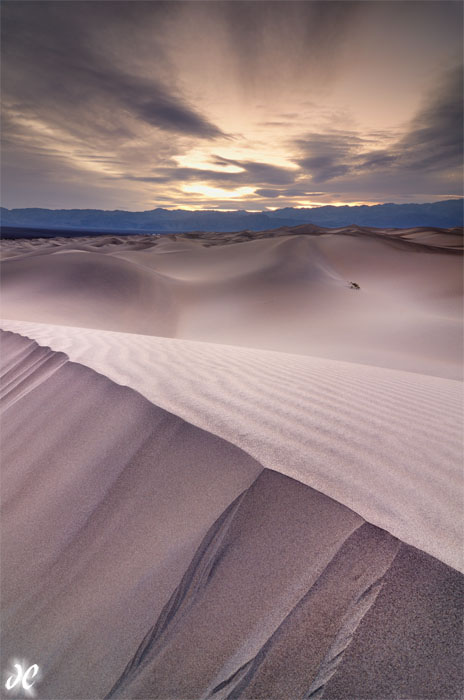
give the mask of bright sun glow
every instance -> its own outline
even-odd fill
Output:
[[[242,187],[231,190],[213,187],[196,183],[198,184],[184,185],[182,189],[186,193],[221,199],[237,199],[254,193],[254,188],[250,187]]]

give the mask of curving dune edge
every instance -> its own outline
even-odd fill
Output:
[[[263,466],[236,446],[154,405],[137,393],[14,332],[2,332],[3,458],[7,466],[2,493],[3,527],[2,579],[3,625],[2,653],[39,659],[44,672],[40,697],[57,698],[123,697],[154,698],[265,698],[430,697],[459,697],[462,654],[459,638],[464,579],[457,571],[373,525],[348,507],[296,480]],[[433,679],[424,675],[423,668],[434,663]],[[415,648],[410,658],[402,652]]]
[[[129,386],[156,405],[241,448],[266,468],[277,470],[339,501],[372,523],[459,570],[464,570],[461,517],[463,498],[461,420],[462,384],[455,380],[319,358],[167,338],[3,320],[2,328],[33,338],[42,345],[67,354],[71,360],[87,366],[119,384]]]

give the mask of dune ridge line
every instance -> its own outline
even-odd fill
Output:
[[[84,364],[120,384],[129,386],[156,405],[240,447],[267,468],[279,471],[312,487],[359,513],[364,519],[459,570],[463,570],[461,513],[462,495],[461,383],[455,380],[331,360],[149,336],[8,321],[2,321],[3,328],[21,333],[68,355],[72,361]]]

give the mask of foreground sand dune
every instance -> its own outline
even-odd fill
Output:
[[[209,532],[178,588],[139,648],[132,661],[108,697],[145,698],[307,698],[457,698],[461,689],[460,665],[463,661],[459,630],[462,612],[463,576],[426,555],[404,545],[384,531],[357,520],[354,514],[303,485],[266,470]]]
[[[118,386],[85,367],[65,362],[59,354],[52,375],[41,360],[44,350],[19,336],[2,337],[2,358],[12,388],[2,397],[2,546],[3,666],[10,657],[36,659],[46,673],[40,688],[40,698],[98,698],[109,689],[179,581],[208,528],[233,499],[251,484],[263,467],[232,445],[190,425],[154,406],[129,389]],[[27,373],[23,358],[27,352]]]
[[[157,405],[241,448],[264,466],[281,472],[304,483],[348,506],[368,521],[458,569],[463,571],[462,532],[463,475],[462,470],[462,384],[457,381],[413,373],[302,356],[215,344],[4,320],[1,327],[31,338],[110,378],[114,382],[129,386]]]
[[[339,698],[460,697],[462,575],[371,524],[343,505],[297,481],[262,466],[237,447],[153,405],[138,394],[19,335],[2,332],[4,394],[2,398],[4,455],[2,553],[3,655],[33,659],[42,665],[41,698],[138,697],[142,698],[309,697]]]

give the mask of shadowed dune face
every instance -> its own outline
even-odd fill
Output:
[[[342,660],[337,674],[330,679],[322,697],[328,700],[345,700],[348,696],[368,700],[375,697],[384,698],[461,698],[464,693],[463,671],[464,663],[464,647],[462,635],[462,622],[464,615],[464,577],[431,557],[413,548],[402,545],[386,576],[376,601],[361,622]],[[382,626],[382,634],[378,635],[378,626]]]
[[[2,562],[1,573],[2,609],[2,669],[12,657],[35,659],[45,675],[40,687],[40,698],[97,698],[109,690],[148,628],[147,611],[159,613],[182,576],[202,538],[217,517],[259,474],[263,467],[233,445],[188,424],[150,403],[134,391],[117,385],[86,367],[68,362],[65,354],[55,353],[17,335],[2,333]]]
[[[338,698],[459,697],[462,657],[459,629],[463,606],[463,576],[426,555],[404,545],[384,531],[362,522],[347,509],[290,479],[266,470],[211,528],[176,591],[108,697],[141,698],[265,698],[272,700],[294,698]],[[424,671],[441,659],[444,665],[428,676]],[[408,605],[408,595],[417,599]]]
[[[2,269],[3,288],[2,307],[5,313],[9,312],[20,318],[31,314],[50,323],[67,317],[73,320],[73,325],[113,329],[118,325],[129,332],[153,333],[154,328],[161,335],[176,335],[176,315],[169,287],[156,272],[137,265],[132,265],[109,255],[76,251],[64,251],[60,253],[9,260]]]
[[[248,241],[240,234],[161,237],[137,236],[31,241],[5,241],[2,268],[2,317],[247,346],[335,358],[458,378],[462,353],[462,263],[457,247],[458,233],[421,230],[386,232],[356,228],[335,233],[302,226],[293,232],[285,229],[273,233],[251,234]],[[349,288],[350,280],[360,284],[359,292]]]

